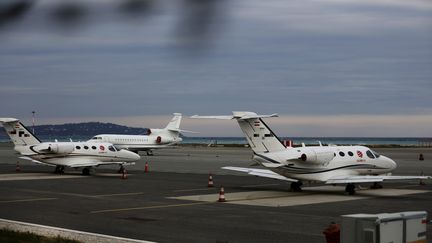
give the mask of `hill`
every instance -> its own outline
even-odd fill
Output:
[[[146,128],[137,128],[120,125],[111,123],[91,122],[87,122],[85,123],[73,123],[57,125],[41,125],[35,126],[35,133],[37,136],[46,137],[58,136],[59,137],[91,137],[98,134],[108,133],[115,134],[146,134],[148,129]],[[0,130],[0,137],[4,138],[8,137],[5,131],[2,127]],[[28,129],[32,130],[32,127],[28,127]]]

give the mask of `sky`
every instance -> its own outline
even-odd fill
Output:
[[[57,124],[71,122],[98,121],[141,127],[164,127],[174,112],[184,113],[183,128],[199,132],[188,136],[242,136],[241,131],[234,121],[188,120],[188,115],[225,115],[235,111],[251,111],[263,114],[279,113],[280,117],[268,119],[268,123],[279,136],[432,137],[432,2],[428,0],[289,0],[202,0],[126,0],[122,1],[94,0],[85,1],[21,0],[28,4],[22,14],[10,17],[4,14],[9,6],[7,0],[0,3],[0,116],[18,118],[29,124],[34,109],[38,124]]]

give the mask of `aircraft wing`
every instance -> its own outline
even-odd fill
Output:
[[[389,181],[393,181],[412,180],[423,180],[432,179],[432,177],[430,176],[390,176],[384,175],[380,176],[380,175],[375,176],[369,175],[371,176],[340,176],[331,178],[325,182],[327,183],[325,184],[336,184],[357,183],[378,182]]]
[[[26,156],[23,156],[18,158],[26,160],[28,160],[35,163],[45,165],[51,166],[55,166],[55,165],[47,163],[42,162],[31,158]]]
[[[250,114],[238,116],[232,115],[224,115],[208,116],[194,115],[189,118],[202,119],[217,119],[230,120],[235,118],[236,119],[245,120],[250,119],[263,118],[278,117],[278,114],[274,113],[276,114],[266,115],[264,115]]]
[[[297,182],[297,180],[288,178],[278,174],[270,170],[264,169],[256,169],[240,167],[234,167],[229,166],[225,167],[222,167],[222,169],[230,170],[235,171],[247,173],[247,174],[256,176],[268,178],[281,180],[293,182]]]
[[[102,162],[95,160],[96,161],[86,160],[78,161],[80,160],[76,161],[72,162],[74,163],[69,163],[67,166],[74,168],[83,167],[90,167],[102,165],[110,165],[114,164],[129,165],[133,165],[136,163],[132,162]]]

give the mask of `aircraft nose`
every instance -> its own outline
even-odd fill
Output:
[[[397,168],[397,165],[395,161],[387,157],[383,156],[386,160],[386,161],[389,165],[392,171],[393,170]]]
[[[132,153],[131,158],[132,156],[133,161],[136,161],[140,159],[140,158],[139,154],[132,152],[130,153]]]
[[[125,155],[124,158],[125,156],[128,160],[132,161],[136,161],[140,159],[140,156],[136,153],[126,150],[122,149],[122,150]]]

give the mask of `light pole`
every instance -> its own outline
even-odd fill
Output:
[[[33,111],[32,112],[32,120],[33,130],[33,134],[35,134],[35,113],[37,112]]]

